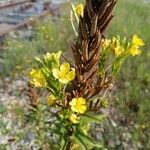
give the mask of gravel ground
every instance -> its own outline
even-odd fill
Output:
[[[39,148],[35,140],[35,136],[32,131],[28,130],[30,129],[30,125],[25,124],[22,115],[23,117],[21,109],[22,110],[26,111],[29,102],[28,96],[26,94],[26,89],[28,88],[26,79],[20,79],[10,82],[10,80],[6,78],[6,86],[4,90],[1,86],[0,91],[0,150],[38,150]],[[137,150],[137,148],[132,140],[132,133],[130,129],[132,125],[132,121],[129,122],[125,116],[121,114],[118,110],[112,107],[110,108],[112,109],[104,110],[103,111],[104,113],[108,115],[108,117],[105,122],[106,123],[98,124],[93,124],[92,126],[91,135],[97,140],[101,140],[105,139],[105,144],[110,146],[108,147],[112,149],[112,150],[116,150],[117,146],[119,149],[117,147],[117,150],[122,150],[120,149],[129,150]],[[17,136],[15,135],[21,135],[22,134],[25,133],[24,139],[18,142],[17,141]],[[1,82],[0,85],[1,85],[3,84]],[[138,146],[141,147],[141,145]]]

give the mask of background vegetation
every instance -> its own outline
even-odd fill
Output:
[[[145,43],[145,46],[142,51],[142,54],[134,59],[126,61],[118,78],[116,81],[117,85],[112,95],[112,101],[108,110],[110,116],[105,121],[105,122],[99,125],[94,125],[92,132],[94,138],[103,142],[105,147],[110,150],[146,150],[150,149],[150,116],[149,118],[150,110],[150,64],[149,62],[150,58],[150,50],[149,52],[150,44],[150,3],[146,3],[142,0],[119,0],[114,13],[115,15],[113,20],[107,33],[107,37],[119,35],[127,37],[131,37],[135,33],[143,39]],[[14,74],[22,73],[22,71],[26,70],[31,64],[33,57],[41,54],[46,52],[50,50],[53,51],[60,49],[64,51],[69,51],[70,42],[73,38],[73,32],[70,24],[68,15],[66,9],[70,6],[65,6],[63,15],[57,20],[49,19],[49,21],[45,23],[38,23],[35,28],[32,36],[30,39],[24,40],[24,38],[19,38],[15,39],[9,38],[6,41],[4,45],[4,52],[0,56],[0,74],[3,79],[7,76],[14,77]],[[4,104],[0,104],[0,117],[7,112],[7,108]],[[0,132],[5,131],[6,135],[9,131],[4,129],[5,127],[5,123],[1,121],[0,124]],[[15,114],[24,114],[23,108],[17,108],[13,105],[15,109]],[[5,149],[2,144],[0,144],[0,149]],[[24,138],[24,134],[22,133],[22,134]]]
[[[115,11],[115,16],[108,32],[108,36],[120,35],[124,36],[129,37],[135,33],[137,33],[145,42],[145,46],[143,50],[142,54],[135,59],[126,61],[119,76],[119,80],[117,88],[115,92],[116,99],[115,97],[113,104],[119,110],[118,114],[119,118],[115,119],[116,122],[118,122],[119,128],[117,128],[117,134],[125,134],[126,137],[129,143],[134,143],[132,146],[136,149],[150,149],[150,125],[149,127],[150,120],[149,116],[150,108],[149,101],[150,103],[150,62],[149,64],[150,57],[150,53],[149,49],[150,45],[150,28],[149,30],[150,22],[150,16],[148,15],[150,12],[150,3],[139,0],[140,1],[132,0],[125,0],[123,1],[119,1]],[[118,140],[118,147],[116,143],[115,149],[122,149],[122,145],[126,146],[123,144],[124,136],[121,143]],[[132,149],[130,146],[126,149]],[[125,130],[128,129],[128,131]]]

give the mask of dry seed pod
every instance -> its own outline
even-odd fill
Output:
[[[73,82],[74,86],[72,90],[70,91],[70,95],[72,95],[72,98],[75,97],[81,96],[87,98],[91,98],[96,95],[100,93],[101,91],[102,90],[109,87],[110,82],[104,81],[100,79],[103,77],[99,77],[97,74],[98,66],[100,55],[100,51],[101,41],[104,36],[104,32],[106,29],[112,18],[113,18],[112,11],[116,3],[116,0],[86,0],[86,4],[84,9],[84,13],[83,17],[80,17],[79,22],[79,26],[77,42],[74,43],[72,47],[72,52],[73,52],[76,71],[76,77]],[[70,97],[67,99],[70,100]]]

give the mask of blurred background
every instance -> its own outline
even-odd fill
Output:
[[[34,56],[38,56],[49,51],[52,52],[57,50],[61,50],[67,54],[71,51],[70,46],[75,36],[70,21],[70,2],[66,0],[51,0],[47,1],[39,0],[0,0],[0,150],[10,149],[14,150],[25,149],[38,149],[44,144],[41,137],[35,136],[33,131],[31,130],[32,123],[26,124],[25,116],[27,113],[27,105],[29,104],[28,89],[28,73],[33,63]],[[108,115],[104,122],[98,124],[94,124],[91,129],[91,135],[98,141],[102,142],[106,149],[111,150],[150,150],[150,48],[150,0],[118,0],[117,4],[114,11],[114,17],[106,33],[106,37],[109,38],[119,35],[131,38],[133,34],[136,34],[144,40],[145,44],[142,50],[142,54],[132,59],[127,59],[120,73],[116,80],[116,86],[111,95],[111,101],[108,109],[105,110]],[[74,0],[75,4],[84,1]],[[42,97],[40,91],[38,97]]]

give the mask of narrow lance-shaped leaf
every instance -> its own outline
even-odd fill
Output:
[[[88,150],[87,146],[86,145],[82,139],[79,135],[80,134],[76,133],[74,135],[74,139],[75,139],[77,143],[79,143],[82,148],[82,150]]]
[[[95,147],[102,148],[103,147],[102,144],[97,143],[89,136],[84,133],[81,128],[77,128],[77,132],[79,136],[84,142],[85,143],[91,145]]]
[[[92,113],[89,113],[81,115],[80,119],[80,123],[82,124],[95,123],[100,123],[105,117],[105,115],[99,114],[98,115],[94,114],[94,116]]]

